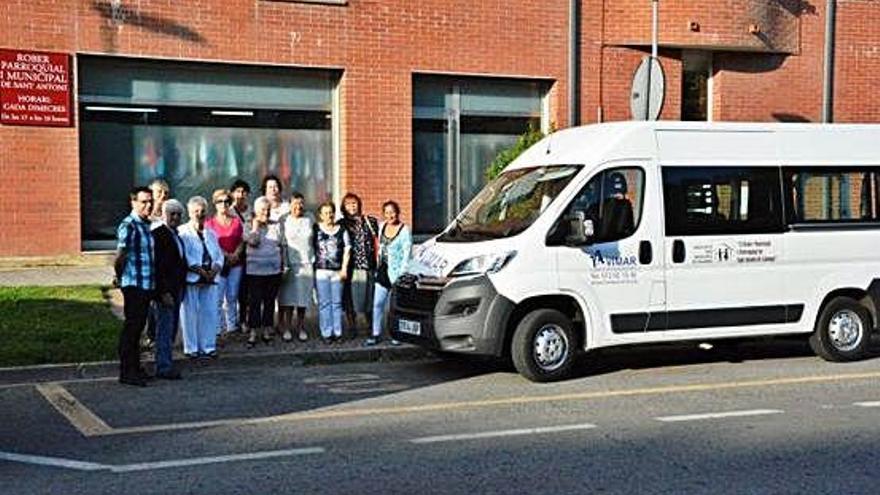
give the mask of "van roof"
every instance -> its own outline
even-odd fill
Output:
[[[880,155],[877,144],[880,140],[880,125],[872,124],[757,123],[726,122],[627,121],[589,125],[557,131],[537,143],[512,162],[508,169],[545,165],[570,164],[594,164],[615,160],[643,160],[656,158],[660,164],[685,164],[696,163],[724,165],[735,165],[740,163],[767,164],[831,165],[839,163],[880,165]]]

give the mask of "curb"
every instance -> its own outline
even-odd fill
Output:
[[[379,362],[412,361],[430,358],[434,354],[429,350],[404,344],[394,347],[381,345],[371,348],[333,349],[284,352],[269,352],[222,354],[216,363],[212,361],[200,361],[192,362],[187,359],[175,359],[175,364],[185,372],[212,367],[285,366],[309,366],[364,362]],[[118,372],[118,361],[102,361],[98,362],[55,364],[0,368],[0,386],[33,383],[116,377]],[[151,358],[145,364],[153,363]]]

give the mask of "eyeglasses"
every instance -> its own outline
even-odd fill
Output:
[[[215,200],[215,204],[227,204],[227,205],[231,203],[231,200],[228,198],[223,198],[216,201]]]

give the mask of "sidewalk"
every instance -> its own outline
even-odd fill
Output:
[[[219,359],[215,360],[204,359],[190,360],[183,356],[178,345],[175,349],[174,360],[185,374],[190,370],[207,367],[250,366],[273,364],[282,365],[312,365],[362,361],[388,361],[421,359],[431,356],[430,351],[410,345],[391,346],[385,341],[374,347],[363,347],[366,331],[362,326],[357,337],[334,344],[326,344],[314,337],[317,327],[312,310],[307,316],[307,322],[312,338],[306,342],[283,342],[279,333],[269,344],[260,340],[254,348],[248,349],[246,345],[246,335],[240,333],[226,337],[218,347]],[[90,284],[109,285],[112,275],[112,266],[96,264],[98,266],[49,266],[22,268],[0,267],[0,286],[35,285],[49,286]],[[116,376],[118,369],[118,362],[101,362],[76,363],[0,368],[0,385],[29,382],[40,382]],[[106,291],[107,298],[113,312],[118,318],[122,319],[122,296],[118,288]],[[145,351],[141,356],[148,369],[152,369],[153,353]]]

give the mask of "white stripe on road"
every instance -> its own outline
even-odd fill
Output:
[[[663,422],[675,422],[694,421],[712,419],[719,419],[735,417],[742,417],[766,415],[777,414],[781,414],[785,411],[769,409],[758,409],[754,410],[748,410],[706,413],[685,415],[657,417],[653,419]]]
[[[85,437],[108,434],[113,429],[99,417],[79,401],[61,385],[56,383],[37,384],[36,388],[39,393]]]
[[[14,462],[72,469],[85,471],[108,470],[108,466],[101,464],[80,461],[62,458],[28,455],[19,454],[8,452],[0,452],[0,460]]]
[[[595,428],[596,426],[592,424],[576,424],[569,425],[506,430],[471,433],[434,436],[416,438],[408,440],[412,443],[420,444],[479,439],[502,437],[564,432],[569,431],[583,430]]]
[[[319,447],[303,448],[257,452],[251,453],[172,460],[156,462],[115,465],[86,462],[62,458],[18,454],[0,451],[0,460],[85,471],[108,471],[116,473],[122,473],[138,471],[144,471],[230,462],[316,454],[324,453],[326,449]]]
[[[238,461],[266,459],[280,457],[307,455],[324,453],[325,449],[318,447],[312,447],[310,448],[305,448],[269,451],[233,455],[217,456],[165,461],[148,463],[143,463],[114,466],[109,466],[110,470],[115,473],[121,473],[137,471],[145,471],[181,467]]]
[[[858,402],[854,403],[854,405],[860,407],[871,408],[880,407],[880,401],[869,401],[865,402]]]

